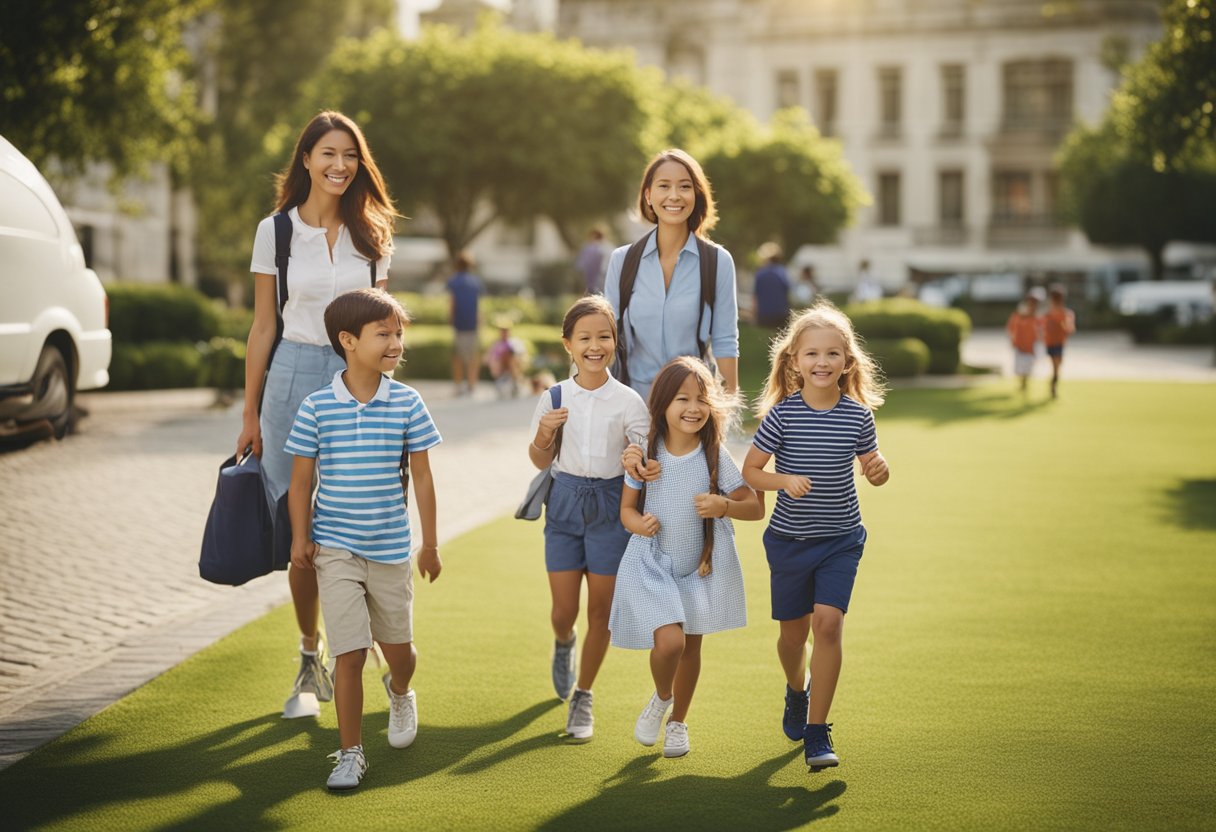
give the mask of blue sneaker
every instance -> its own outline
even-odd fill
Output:
[[[552,663],[552,680],[558,699],[565,700],[569,698],[576,681],[576,661],[577,631],[566,644],[556,640]]]
[[[792,741],[801,741],[804,737],[804,730],[807,723],[807,717],[809,698],[809,685],[805,691],[795,691],[787,685],[785,696],[785,705],[782,726],[785,735]]]
[[[834,767],[839,765],[839,759],[834,751],[830,737],[831,724],[807,724],[805,728],[804,742],[805,746],[805,760],[809,772],[816,772],[828,767]]]

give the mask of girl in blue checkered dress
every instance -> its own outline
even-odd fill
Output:
[[[665,730],[664,757],[679,757],[689,752],[686,718],[700,671],[701,642],[704,635],[746,625],[743,579],[730,519],[762,519],[764,511],[758,495],[743,482],[740,471],[722,445],[728,421],[737,410],[701,361],[685,355],[668,363],[655,379],[650,389],[648,457],[661,463],[661,473],[641,497],[642,482],[627,476],[621,500],[621,523],[633,534],[619,566],[609,626],[614,646],[651,650],[650,665],[656,689],[635,725],[635,737],[645,746],[655,745],[667,710],[673,709]]]

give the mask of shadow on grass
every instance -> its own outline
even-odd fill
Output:
[[[281,828],[282,822],[269,817],[276,807],[298,794],[322,790],[331,765],[323,756],[336,748],[337,733],[310,720],[284,720],[276,713],[234,724],[181,744],[131,754],[99,757],[101,739],[94,734],[62,740],[0,774],[0,794],[4,794],[5,829],[24,829],[69,820],[82,823],[87,814],[143,800],[174,801],[178,795],[206,784],[229,785],[239,797],[210,805],[180,820],[168,820],[154,826],[160,830],[211,829],[269,830]],[[375,718],[365,721],[364,730],[370,773],[357,793],[397,785],[452,767],[489,743],[506,740],[561,703],[555,700],[539,703],[494,723],[458,727],[424,726],[415,745],[404,751],[392,749],[383,740],[384,727]],[[288,742],[300,747],[274,748]]]
[[[837,814],[839,806],[829,804],[843,794],[847,785],[839,780],[817,780],[823,775],[808,775],[808,786],[774,787],[768,783],[773,774],[804,752],[801,746],[761,764],[740,776],[727,778],[698,775],[681,775],[661,779],[655,764],[660,762],[664,768],[681,765],[680,761],[663,761],[659,755],[649,755],[633,760],[607,782],[599,795],[545,822],[537,829],[555,832],[562,830],[632,829],[748,830],[752,832],[781,832]]]
[[[1167,516],[1168,521],[1183,528],[1195,530],[1216,530],[1216,480],[1180,480],[1177,485],[1165,492]]]
[[[879,418],[884,421],[895,419],[909,419],[927,422],[932,426],[943,426],[966,420],[987,419],[1003,420],[1016,419],[1036,412],[1052,404],[1050,399],[1040,398],[1041,393],[1025,397],[1016,390],[1000,387],[987,388],[940,389],[917,389],[893,391],[879,413]]]

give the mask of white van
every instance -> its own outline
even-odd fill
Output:
[[[0,437],[48,426],[58,438],[66,434],[71,425],[75,391],[106,386],[111,352],[107,297],[97,275],[85,265],[83,253],[67,215],[52,190],[35,166],[4,138],[0,136]]]

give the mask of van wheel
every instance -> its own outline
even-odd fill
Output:
[[[27,413],[22,414],[21,421],[47,420],[53,428],[55,437],[61,439],[69,432],[72,424],[74,392],[74,386],[68,372],[66,360],[57,347],[47,343],[43,348],[36,365],[32,383],[34,399]]]

